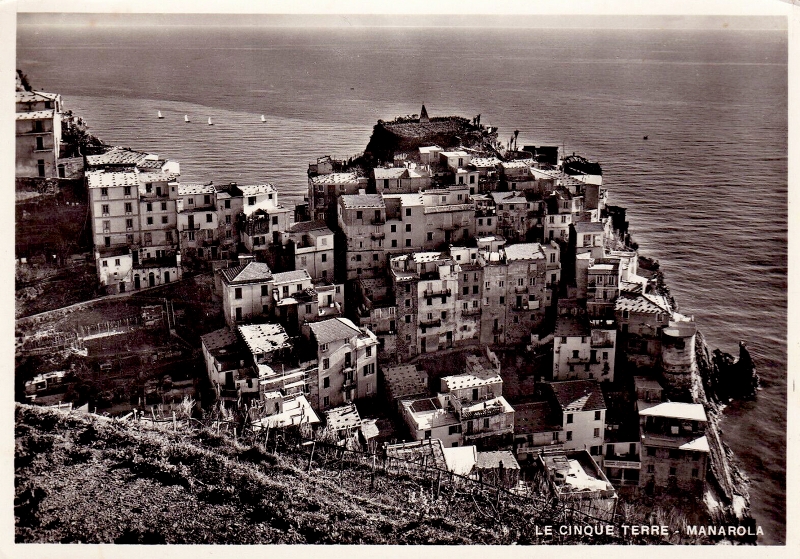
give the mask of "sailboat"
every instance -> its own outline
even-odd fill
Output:
[[[158,113],[158,117],[159,119],[163,119],[165,117],[163,117],[161,112],[159,109]]]
[[[208,120],[208,125],[213,125],[213,123],[211,117],[209,117]]]
[[[261,118],[261,122],[264,123],[266,122],[265,116],[262,113]]]
[[[184,117],[184,121],[187,123],[191,122],[190,121],[189,117],[187,116],[189,115],[185,115]]]

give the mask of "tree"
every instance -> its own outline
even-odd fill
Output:
[[[514,133],[514,149],[515,151],[518,149],[517,138],[518,140],[519,131],[520,130],[515,130]]]

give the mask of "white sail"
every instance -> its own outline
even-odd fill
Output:
[[[265,116],[262,113],[261,118],[261,122],[266,122]]]
[[[184,119],[186,123],[190,122],[190,120],[188,116],[189,115],[185,115]]]
[[[163,118],[161,111],[159,109],[158,114],[158,118],[161,119]]]
[[[211,117],[209,117],[208,120],[208,125],[213,125]]]

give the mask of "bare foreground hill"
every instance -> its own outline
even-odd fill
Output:
[[[25,405],[16,405],[15,490],[15,538],[18,543],[230,543],[425,544],[654,543],[689,543],[688,539],[620,537],[620,529],[613,537],[555,535],[544,538],[536,527],[560,524],[586,524],[587,518],[579,519],[553,503],[523,499],[489,488],[443,483],[441,477],[421,478],[413,474],[377,472],[366,462],[315,461],[310,469],[308,457],[288,446],[273,452],[272,444],[246,444],[204,429],[174,433],[143,430],[102,417]],[[660,521],[674,526],[687,519],[658,512]],[[638,510],[628,509],[627,523],[638,523],[645,518]]]

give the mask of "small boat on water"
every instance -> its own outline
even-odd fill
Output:
[[[211,117],[209,117],[208,120],[208,125],[213,125],[213,123]]]
[[[648,136],[646,134],[643,138],[643,140],[648,140]]]
[[[262,114],[260,118],[262,123],[266,123],[265,115]]]
[[[159,119],[163,119],[165,117],[163,117],[161,112],[159,109],[158,113],[158,117]]]
[[[185,115],[184,117],[184,121],[187,123],[191,122],[190,121],[189,117],[187,116],[189,115]]]

